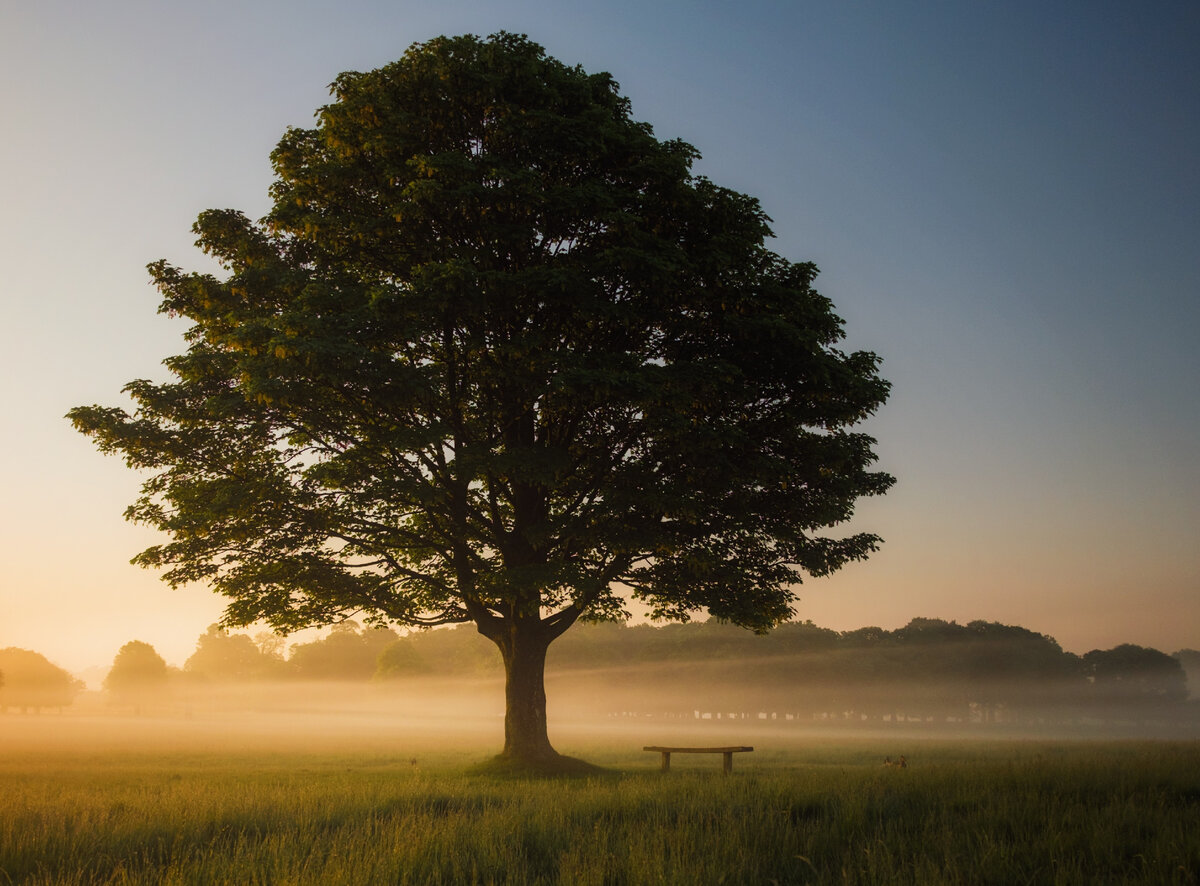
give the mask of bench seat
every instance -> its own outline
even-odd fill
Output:
[[[732,761],[734,753],[754,751],[753,747],[747,746],[697,747],[680,747],[644,746],[645,751],[659,752],[661,756],[661,769],[665,772],[670,770],[670,754],[675,753],[702,754],[723,754],[723,771],[727,774],[732,771]]]

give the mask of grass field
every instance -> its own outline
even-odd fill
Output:
[[[760,730],[736,738],[756,746],[755,753],[737,755],[732,777],[721,776],[719,757],[674,757],[670,774],[658,772],[658,756],[640,748],[665,736],[578,727],[555,732],[559,749],[609,768],[610,774],[597,778],[532,780],[473,774],[471,769],[497,747],[494,723],[477,736],[458,726],[452,738],[433,729],[348,723],[334,730],[299,721],[278,732],[250,719],[195,722],[106,717],[0,716],[0,883],[279,884],[462,883],[550,884],[883,883],[941,884],[1196,883],[1200,875],[1200,742],[943,741],[911,735],[852,736]],[[904,753],[908,769],[885,768],[882,757]]]

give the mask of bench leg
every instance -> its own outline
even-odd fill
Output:
[[[733,754],[730,752],[723,752],[723,770],[725,774],[731,773],[732,769]]]
[[[661,752],[661,771],[666,772],[670,770],[670,752],[663,751],[665,752]]]

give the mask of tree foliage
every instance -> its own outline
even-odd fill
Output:
[[[161,699],[165,696],[169,677],[169,668],[165,661],[149,643],[134,640],[123,645],[116,655],[103,684],[114,700],[121,703],[133,704],[137,709],[145,703]]]
[[[279,675],[282,667],[281,659],[277,656],[263,651],[248,635],[230,632],[218,624],[213,624],[198,638],[195,650],[183,665],[185,673],[216,682],[255,680],[265,679]]]
[[[165,661],[150,644],[135,640],[124,644],[114,658],[113,664],[104,681],[104,687],[111,691],[118,691],[126,688],[164,684],[168,678],[168,667]]]
[[[1200,695],[1200,651],[1194,649],[1186,648],[1177,651],[1173,656],[1180,664],[1185,674],[1190,698],[1195,698]]]
[[[314,680],[368,680],[376,673],[381,650],[395,642],[398,636],[394,630],[380,627],[363,630],[352,620],[336,625],[326,637],[312,642],[293,646],[288,661],[288,673],[296,678]]]
[[[1126,704],[1135,703],[1146,705],[1177,702],[1187,698],[1187,675],[1180,660],[1158,650],[1126,643],[1107,650],[1092,650],[1084,656],[1083,660],[1098,696],[1104,699]]]
[[[82,682],[38,653],[30,650],[14,647],[0,649],[0,667],[6,679],[0,688],[0,708],[20,708],[24,709],[61,708],[71,704],[76,696],[84,687]]]

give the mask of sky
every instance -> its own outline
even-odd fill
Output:
[[[141,639],[181,666],[223,603],[204,586],[174,590],[128,560],[158,537],[121,518],[141,479],[73,430],[63,416],[74,405],[125,405],[120,387],[134,378],[165,378],[161,359],[184,350],[184,323],[162,317],[144,266],[160,257],[186,269],[209,269],[189,229],[205,208],[238,208],[254,219],[267,212],[271,149],[289,126],[309,126],[339,71],[372,69],[399,58],[410,44],[442,34],[523,32],[563,62],[614,74],[638,119],[701,150],[696,172],[758,198],[773,221],[775,251],[822,268],[817,284],[846,322],[847,348],[876,351],[894,391],[865,429],[879,440],[880,467],[898,478],[888,496],[862,502],[852,528],[878,532],[886,543],[870,560],[800,587],[797,616],[837,630],[901,626],[914,617],[999,621],[1048,634],[1078,654],[1127,642],[1163,649],[1200,648],[1200,5],[1190,2],[854,2],[503,0],[468,2],[255,0],[74,2],[41,0],[0,10],[0,380],[0,645],[35,649],[69,670],[108,664],[124,642]]]

